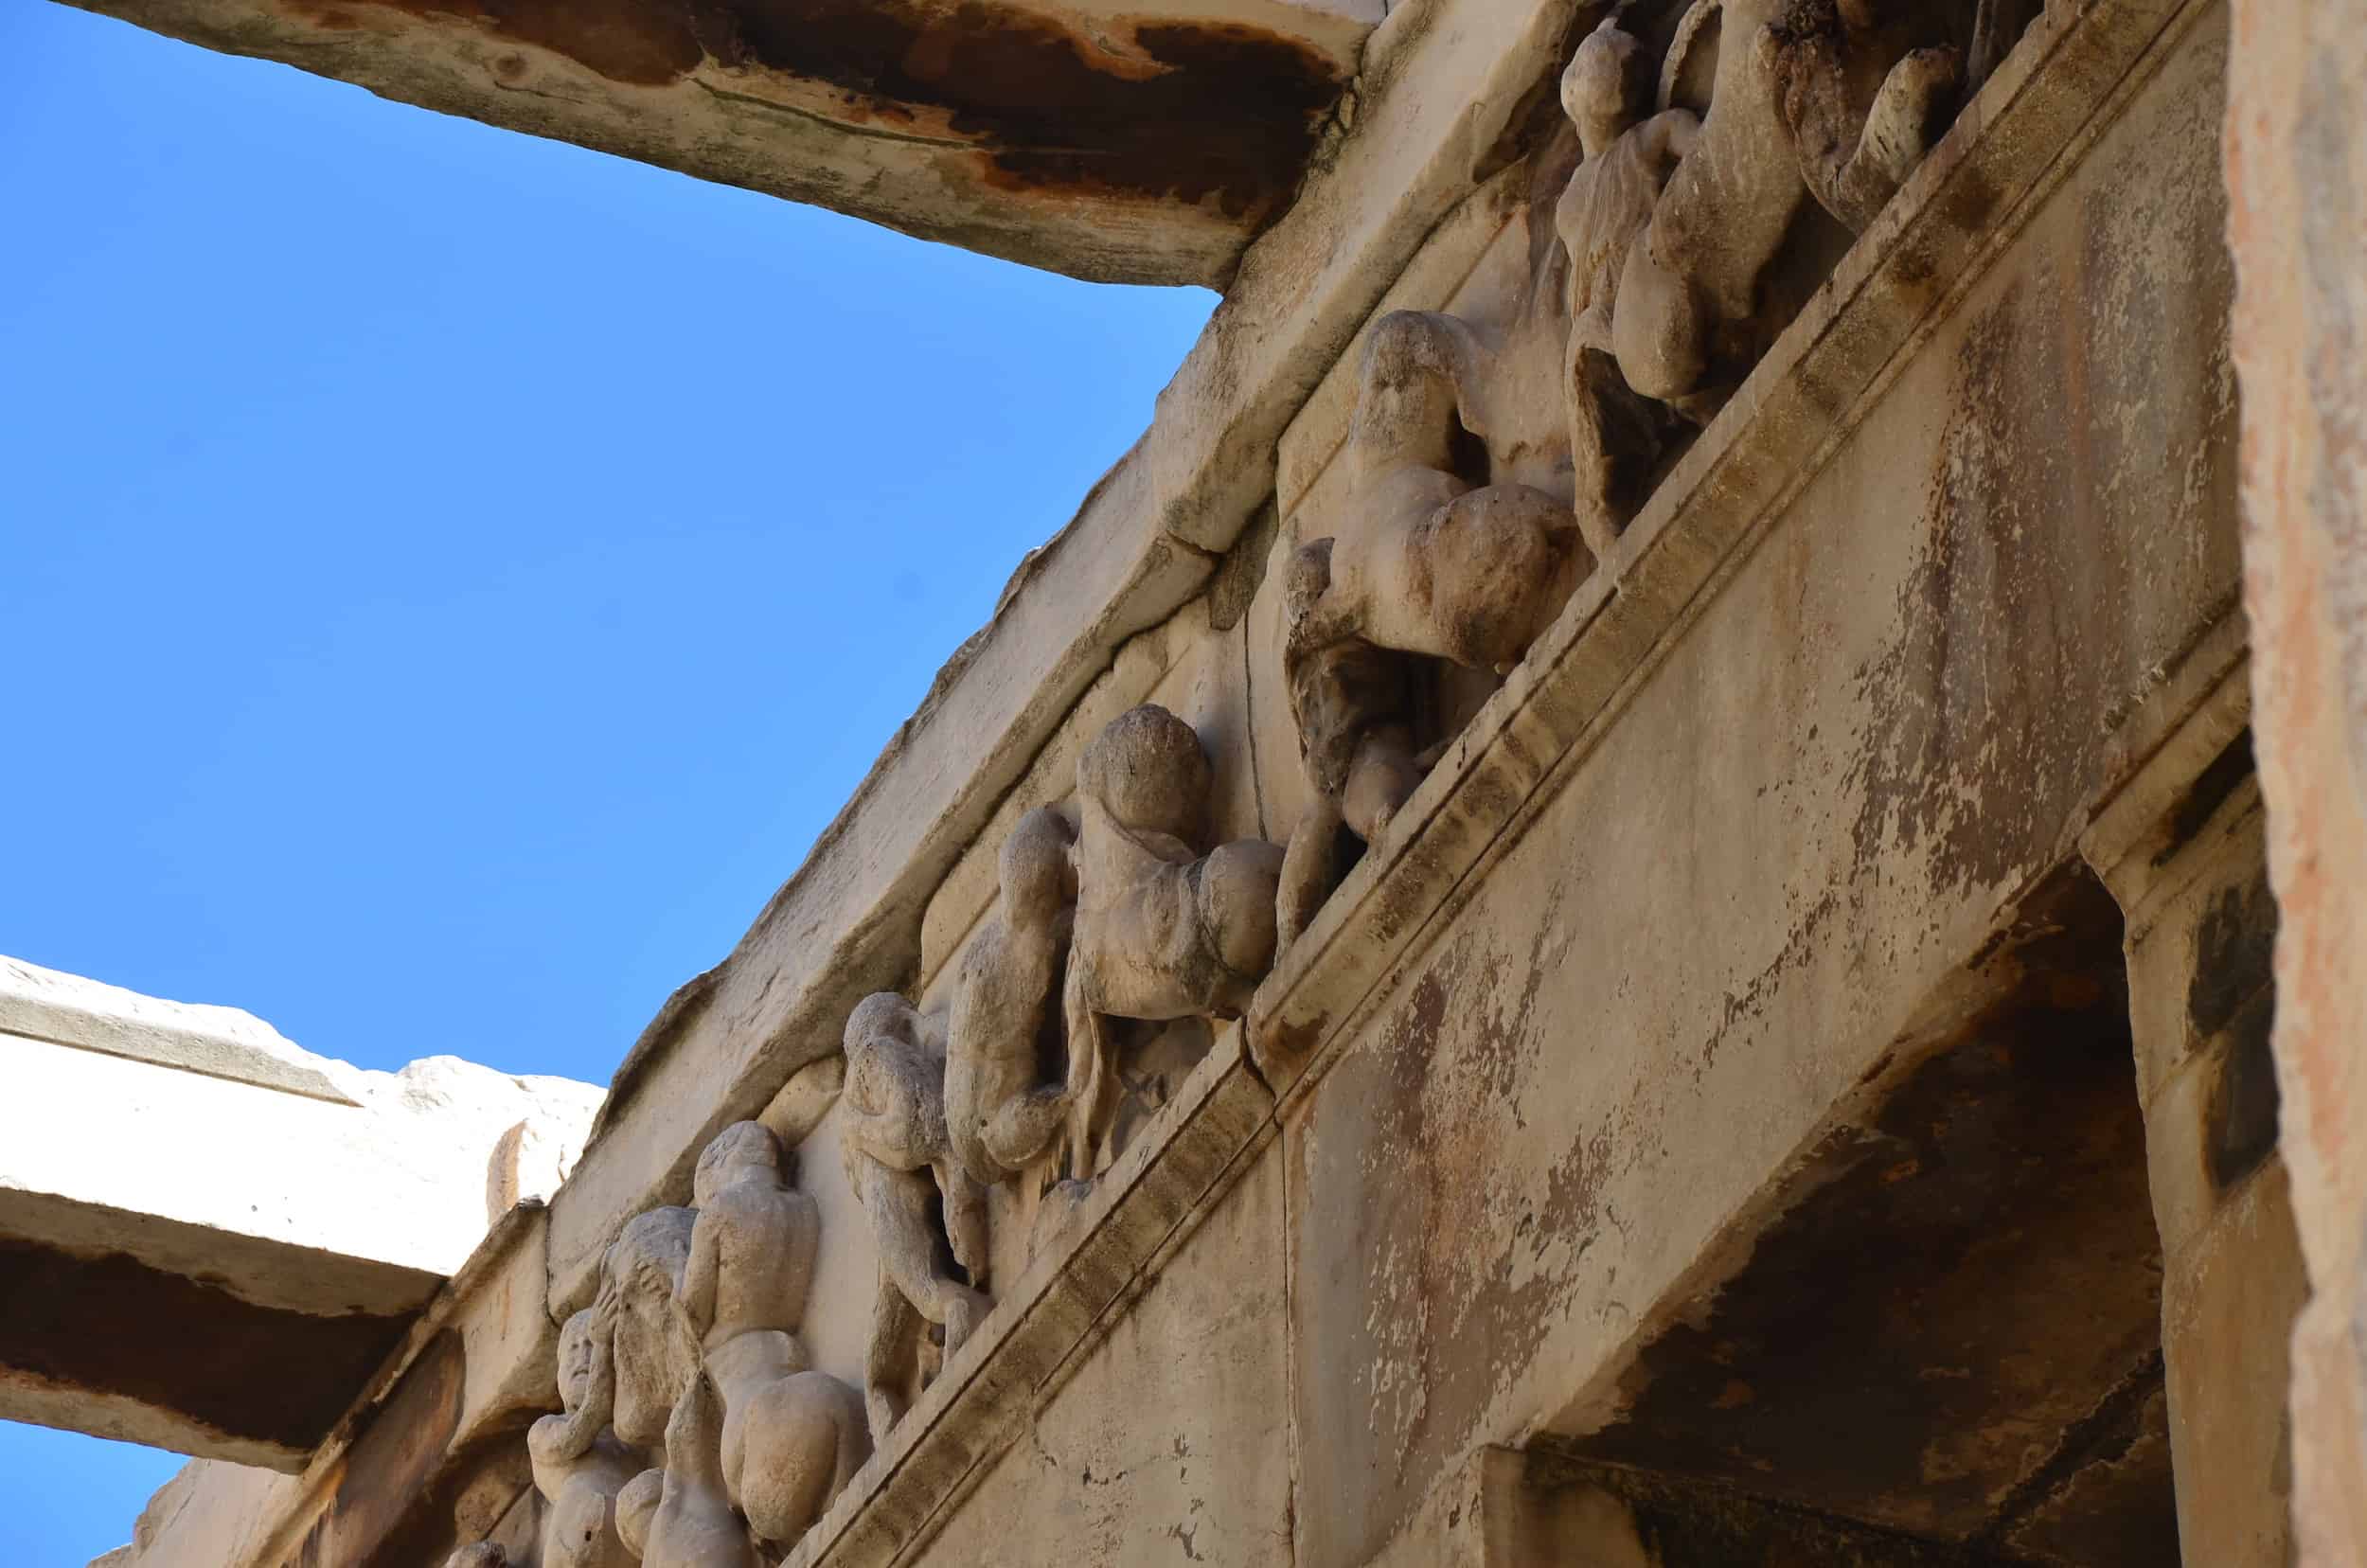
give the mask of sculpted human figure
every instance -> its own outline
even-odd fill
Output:
[[[1781,110],[1809,191],[1824,208],[1856,233],[1865,229],[1931,148],[1960,81],[1959,57],[1951,46],[1915,46],[1929,33],[1931,7],[1898,0],[1797,0],[1767,35]]]
[[[702,1373],[692,1379],[673,1409],[665,1430],[664,1467],[637,1477],[619,1505],[628,1545],[638,1554],[642,1568],[761,1568],[758,1551],[735,1510],[721,1476],[721,1402],[710,1380]]]
[[[1242,840],[1197,852],[1214,780],[1206,756],[1193,728],[1163,707],[1146,704],[1117,717],[1088,745],[1078,759],[1077,906],[1062,1004],[1070,1053],[1069,1163],[1072,1175],[1088,1179],[1097,1170],[1114,1110],[1116,1082],[1108,1021],[1237,1016],[1273,959],[1282,849],[1261,840]]]
[[[696,1211],[669,1206],[646,1211],[626,1223],[604,1260],[601,1289],[594,1310],[600,1317],[596,1336],[607,1343],[614,1377],[594,1381],[584,1417],[595,1427],[607,1424],[627,1446],[647,1452],[662,1441],[674,1405],[699,1366],[699,1350],[676,1300],[687,1261]]]
[[[1438,312],[1397,312],[1382,318],[1366,339],[1345,456],[1351,465],[1351,520],[1330,543],[1313,542],[1299,552],[1309,585],[1309,622],[1356,627],[1361,637],[1379,647],[1502,672],[1517,661],[1550,615],[1560,556],[1557,539],[1573,527],[1566,503],[1525,483],[1488,483],[1458,471],[1454,442],[1465,422],[1467,389],[1483,381],[1493,350],[1468,323]]]
[[[725,1490],[759,1539],[786,1548],[799,1538],[868,1454],[870,1443],[860,1399],[837,1380],[812,1368],[799,1334],[819,1240],[820,1212],[811,1197],[790,1185],[787,1158],[773,1131],[753,1120],[727,1127],[703,1149],[693,1177],[697,1210],[680,1299],[722,1407],[719,1457]]]
[[[1671,404],[1702,391],[1714,365],[1747,367],[1770,325],[1758,322],[1761,278],[1808,193],[1852,229],[1864,226],[1925,152],[1957,78],[1953,50],[1911,47],[1915,28],[1931,27],[1933,8],[1869,0],[1695,0],[1723,9],[1712,104],[1694,144],[1671,176],[1643,243],[1629,248],[1617,291],[1613,335],[1618,365],[1630,387]]]
[[[661,1440],[678,1394],[699,1368],[699,1350],[675,1298],[688,1256],[695,1212],[671,1206],[649,1210],[628,1221],[603,1259],[600,1289],[582,1339],[573,1342],[591,1363],[580,1380],[581,1404],[568,1407],[565,1447],[552,1450],[557,1458],[577,1459],[591,1452],[596,1436],[607,1428],[628,1450],[648,1453]],[[562,1341],[562,1374],[565,1370],[568,1341]]]
[[[895,993],[876,993],[858,1006],[845,1025],[845,1154],[847,1180],[871,1221],[881,1261],[866,1369],[865,1403],[874,1439],[882,1442],[907,1404],[904,1390],[917,1357],[923,1322],[942,1327],[946,1355],[957,1350],[992,1306],[988,1297],[961,1275],[981,1281],[987,1269],[984,1190],[960,1168],[946,1127],[943,1059],[915,1007]]]
[[[644,1467],[643,1458],[608,1431],[599,1413],[614,1409],[614,1366],[598,1310],[587,1308],[571,1315],[560,1331],[557,1381],[564,1414],[541,1417],[527,1432],[527,1448],[536,1487],[545,1501],[540,1553],[540,1568],[629,1568],[636,1560],[616,1531],[615,1498]]]
[[[973,1181],[988,1186],[1015,1175],[1043,1154],[1059,1134],[1070,1105],[1065,1082],[1044,1080],[1042,1042],[1048,1026],[1057,1026],[1056,993],[1070,937],[1078,885],[1073,859],[1076,832],[1058,811],[1039,809],[1020,819],[999,856],[1000,892],[997,906],[964,954],[956,975],[948,1023],[944,1090],[949,1137],[960,1165]]]
[[[1414,697],[1422,659],[1445,659],[1472,668],[1508,670],[1553,616],[1570,582],[1575,526],[1571,503],[1522,481],[1485,484],[1457,469],[1456,439],[1475,419],[1466,392],[1485,382],[1495,348],[1468,323],[1439,312],[1395,312],[1382,319],[1367,338],[1345,456],[1352,472],[1348,519],[1336,537],[1314,540],[1294,552],[1284,577],[1284,673],[1315,803],[1294,829],[1281,878],[1280,938],[1292,940],[1337,880],[1332,845],[1341,825],[1369,843],[1418,784],[1429,759],[1415,740]]]
[[[1570,338],[1566,365],[1575,520],[1581,535],[1598,559],[1607,554],[1633,506],[1633,490],[1662,448],[1669,413],[1628,387],[1616,360],[1615,322],[1619,285],[1631,250],[1645,241],[1660,196],[1675,167],[1694,148],[1700,123],[1691,111],[1675,107],[1645,118],[1653,76],[1649,53],[1609,17],[1583,41],[1560,80],[1561,102],[1578,135],[1582,159],[1557,201],[1554,225],[1568,260]]]

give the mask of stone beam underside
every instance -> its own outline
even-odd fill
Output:
[[[0,965],[0,1416],[288,1472],[300,1470],[485,1234],[489,1157],[504,1131],[532,1125],[579,1144],[596,1092],[549,1079],[526,1081],[445,1060],[389,1074],[366,1073],[302,1050],[240,1009],[174,1004],[5,958]]]
[[[1225,286],[1247,242],[1289,204],[1380,12],[1377,0],[1171,0],[1146,9],[1006,0],[957,5],[930,0],[79,0],[75,3],[209,48],[272,60],[365,87],[382,97],[835,209],[918,236],[1093,280]]]

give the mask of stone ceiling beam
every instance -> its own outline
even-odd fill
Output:
[[[300,1470],[421,1312],[486,1235],[489,1185],[503,1203],[555,1187],[566,1149],[581,1145],[599,1092],[435,1058],[396,1074],[367,1073],[305,1051],[240,1009],[174,1004],[6,958],[0,962],[0,1416],[288,1472]],[[525,1168],[521,1151],[542,1153],[541,1168]]]
[[[1091,280],[1225,286],[1247,242],[1287,205],[1381,9],[1381,0],[1156,0],[1146,9],[1022,0],[87,0],[85,8],[216,50],[278,61],[391,98],[848,213],[911,234]]]

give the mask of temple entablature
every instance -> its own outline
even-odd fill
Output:
[[[2292,1539],[2285,1335],[2310,1290],[2301,1217],[2325,1169],[2283,1142],[2274,803],[2255,762],[2228,223],[2229,0],[1705,0],[1619,5],[1414,0],[1381,19],[1295,13],[1326,77],[1279,185],[1168,244],[1067,194],[1037,260],[1091,275],[1226,276],[1229,293],[1140,440],[1036,553],[735,951],[676,992],[623,1060],[582,1157],[384,1364],[375,1422],[356,1415],[225,1563],[748,1568],[1193,1560],[1308,1568],[1544,1562],[2269,1566]],[[753,158],[774,68],[747,21],[699,17],[639,104],[713,98]],[[1045,190],[971,149],[981,248],[1007,255]],[[498,73],[526,11],[387,22]],[[1262,114],[1299,102],[1233,54],[1229,91]],[[959,69],[961,41],[921,29],[898,69]],[[554,31],[521,72],[595,70]],[[369,32],[378,6],[303,26]]]

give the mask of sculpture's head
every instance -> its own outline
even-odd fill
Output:
[[[1120,825],[1134,831],[1163,833],[1190,844],[1197,844],[1213,782],[1213,771],[1195,730],[1177,716],[1156,704],[1142,704],[1123,714],[1107,725],[1078,757],[1077,785],[1081,797],[1097,804]]]
[[[1581,44],[1560,80],[1561,100],[1566,114],[1578,132],[1587,159],[1595,158],[1641,118],[1651,90],[1652,62],[1642,42],[1617,26],[1615,18],[1606,18]]]
[[[662,1434],[664,1420],[685,1380],[699,1367],[699,1337],[679,1299],[697,1213],[689,1207],[665,1206],[644,1212],[628,1221],[604,1258],[601,1296],[595,1308],[608,1318],[616,1405],[613,1427],[631,1446],[648,1448]]]
[[[590,1394],[600,1348],[596,1335],[600,1315],[596,1309],[587,1308],[573,1313],[561,1327],[557,1360],[557,1383],[563,1409],[572,1413],[583,1407]]]
[[[694,1170],[694,1203],[704,1207],[723,1187],[744,1180],[760,1180],[773,1186],[785,1185],[784,1156],[778,1138],[759,1121],[743,1121],[725,1128],[703,1149]]]
[[[1024,815],[1006,841],[997,864],[1005,918],[1013,928],[1039,931],[1048,928],[1077,897],[1077,879],[1073,858],[1075,835],[1066,819],[1050,809],[1039,809]]]

